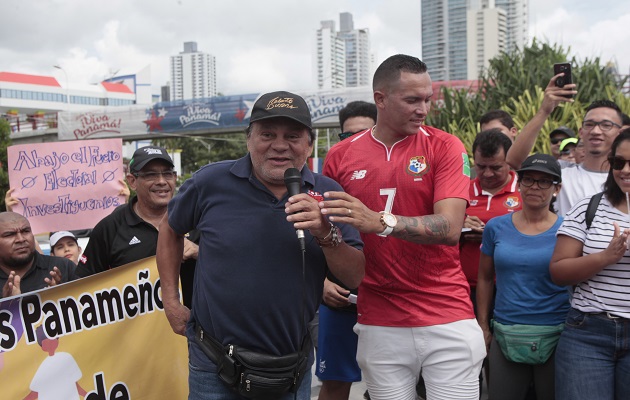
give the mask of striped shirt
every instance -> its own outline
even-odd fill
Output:
[[[576,286],[572,301],[572,307],[584,312],[608,312],[613,315],[625,318],[630,318],[630,251],[626,251],[623,257],[615,264],[607,266],[587,280],[580,283]],[[606,249],[612,239],[614,231],[613,222],[617,222],[621,231],[630,228],[630,216],[613,207],[609,201],[603,196],[592,222],[590,229],[587,229],[585,220],[586,212],[590,197],[584,199],[575,204],[567,214],[557,234],[571,237],[583,243],[583,255],[587,255],[600,252]]]

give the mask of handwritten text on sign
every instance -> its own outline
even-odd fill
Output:
[[[18,199],[18,205],[12,210],[25,216],[30,222],[34,233],[91,228],[125,200],[119,195],[120,187],[119,179],[124,178],[122,152],[122,143],[120,139],[104,139],[32,144],[12,146],[8,147],[8,159],[10,186],[14,189],[13,196]]]

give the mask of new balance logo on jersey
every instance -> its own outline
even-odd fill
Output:
[[[138,238],[134,236],[130,241],[129,244],[130,245],[140,244],[141,242]]]
[[[365,170],[355,170],[352,175],[351,180],[357,180],[365,178],[367,171]]]

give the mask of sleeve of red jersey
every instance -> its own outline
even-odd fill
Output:
[[[447,198],[460,198],[469,202],[470,174],[470,169],[468,155],[461,141],[455,135],[446,135],[447,139],[442,142],[443,146],[438,156],[439,162],[436,166],[436,170],[434,192],[434,203]]]
[[[340,156],[342,154],[338,151],[338,146],[333,146],[329,151],[326,156],[324,162],[322,174],[331,178],[340,184],[342,184],[338,179]]]

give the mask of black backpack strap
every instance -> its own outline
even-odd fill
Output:
[[[595,216],[596,211],[598,207],[604,192],[600,192],[591,197],[587,207],[585,220],[587,229],[589,229]]]

